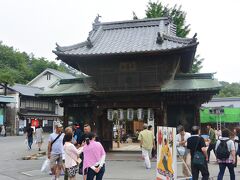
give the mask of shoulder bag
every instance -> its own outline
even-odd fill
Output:
[[[200,136],[198,142],[196,145],[193,158],[192,161],[193,164],[196,165],[204,165],[205,163],[205,157],[203,153],[199,151],[197,151],[197,147],[198,147],[200,140]]]
[[[63,134],[61,133],[51,142],[50,153],[52,150],[52,145],[57,141],[55,140],[59,139],[59,137]]]

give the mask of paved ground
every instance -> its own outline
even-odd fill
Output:
[[[40,171],[41,166],[46,157],[42,157],[37,160],[22,160],[21,157],[32,154],[37,153],[37,148],[35,144],[32,151],[28,151],[24,142],[24,136],[14,136],[12,137],[0,137],[0,180],[49,180],[50,176],[41,172]],[[107,153],[106,172],[103,179],[110,180],[155,180],[155,170],[156,162],[153,162],[153,168],[149,170],[146,170],[143,165],[140,152],[136,153],[131,152],[127,153],[116,152],[114,153]],[[213,162],[212,161],[209,165],[211,176],[215,177],[215,180],[218,172],[218,165]],[[236,175],[236,179],[240,179],[240,165],[235,169]],[[225,179],[229,179],[228,172],[226,172]],[[46,139],[43,148],[43,150],[46,150]],[[83,179],[79,175],[77,179]],[[177,166],[181,168],[181,165]],[[63,180],[63,177],[60,178]]]

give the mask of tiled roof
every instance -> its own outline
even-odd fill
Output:
[[[35,96],[35,94],[38,94],[43,92],[44,91],[40,88],[27,85],[19,84],[15,84],[9,88],[11,89],[18,92],[23,95],[28,96]]]
[[[75,45],[62,47],[57,44],[56,51],[52,51],[58,55],[88,56],[98,55],[115,54],[137,53],[156,52],[161,52],[195,46],[197,45],[197,41],[195,37],[193,38],[180,38],[176,36],[176,27],[172,24],[168,18],[157,18],[153,19],[148,19],[125,21],[105,23],[93,23],[93,30],[89,34],[89,36],[86,41]]]
[[[192,92],[213,91],[219,91],[222,87],[219,82],[215,79],[213,79],[213,74],[209,73],[205,73],[207,74],[187,74],[189,75],[183,77],[183,75],[179,74],[177,79],[170,80],[170,81],[164,84],[163,85],[163,86],[159,88],[154,90],[150,90],[156,92],[161,93],[161,92],[165,93],[180,92]],[[121,89],[120,89],[116,91],[99,91],[93,88],[91,84],[84,80],[88,78],[82,79],[84,78],[79,78],[77,79],[61,80],[60,84],[52,90],[38,94],[38,96],[50,96],[52,97],[63,96],[82,95],[99,93],[120,92],[121,92]],[[148,91],[148,90],[144,90],[144,91]]]
[[[70,74],[59,71],[54,69],[48,68],[44,71],[48,71],[62,79],[67,79],[76,78],[76,77]]]
[[[93,90],[87,82],[85,82],[86,80],[86,78],[77,78],[75,79],[69,79],[61,80],[59,85],[58,85],[51,90],[45,92],[39,93],[38,92],[38,96],[65,96],[78,95],[91,94],[89,93]]]
[[[58,77],[58,79],[70,79],[76,78],[76,77],[70,74],[59,71],[54,69],[48,68],[46,69],[42,72],[29,82],[28,81],[27,85],[31,85],[41,77],[47,73],[50,73]],[[53,86],[57,83],[58,83],[59,80],[58,80],[57,81],[53,82],[53,84],[49,86]]]
[[[163,86],[161,89],[162,92],[177,92],[196,91],[209,91],[220,90],[222,86],[216,79],[215,80],[212,73],[202,73],[192,74],[188,73],[190,74],[176,74],[175,78],[167,83],[163,85]]]

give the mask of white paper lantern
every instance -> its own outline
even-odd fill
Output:
[[[148,121],[153,121],[154,119],[154,113],[152,109],[150,108],[148,108]]]
[[[108,109],[107,112],[107,118],[109,121],[113,121],[113,110],[112,109]]]
[[[138,108],[140,109],[137,109],[137,116],[138,120],[143,120],[144,118],[144,112],[142,108]]]
[[[127,119],[130,121],[132,121],[134,116],[134,110],[129,108],[128,110],[127,108]]]
[[[118,120],[123,120],[124,118],[123,109],[118,109],[117,114],[117,116]]]

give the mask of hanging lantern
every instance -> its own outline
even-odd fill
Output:
[[[140,109],[137,109],[137,119],[139,120],[143,120],[144,118],[144,112],[142,108],[138,108]]]
[[[108,109],[107,112],[107,118],[109,121],[113,121],[113,110],[112,109]]]
[[[127,119],[130,121],[132,121],[134,116],[134,110],[129,108],[128,110],[127,108]]]
[[[118,120],[123,120],[124,118],[123,109],[118,109],[117,114],[117,116]]]
[[[153,121],[154,119],[154,113],[152,109],[150,108],[148,108],[148,121]]]

